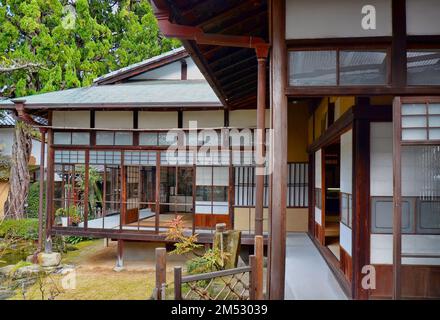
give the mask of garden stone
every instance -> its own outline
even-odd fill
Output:
[[[0,268],[0,276],[3,277],[8,277],[14,268],[16,266],[12,265],[7,265],[7,266]]]
[[[36,264],[34,264],[32,265],[24,266],[20,268],[17,269],[14,273],[13,277],[16,279],[26,278],[31,276],[39,274],[42,270],[40,266]]]
[[[51,252],[53,253],[39,253],[38,256],[38,264],[39,264],[43,267],[55,267],[59,265],[61,261],[61,254],[56,252]]]

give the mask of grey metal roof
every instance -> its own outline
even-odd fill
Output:
[[[71,107],[82,108],[92,107],[96,108],[105,107],[136,107],[140,108],[169,107],[221,107],[222,105],[212,89],[205,80],[153,80],[155,81],[133,82],[135,83],[84,87],[29,96],[10,100],[0,101],[0,108],[10,108],[14,107],[13,101],[18,100],[25,100],[25,105],[27,109],[38,108],[67,108]]]
[[[104,75],[96,79],[92,82],[96,83],[100,82],[104,80],[109,79],[117,75],[129,72],[129,71],[142,67],[147,66],[151,64],[159,61],[168,57],[181,53],[185,52],[185,48],[184,47],[180,47],[164,53],[142,61],[138,63],[130,65],[124,68],[119,69]]]

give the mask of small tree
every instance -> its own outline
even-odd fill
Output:
[[[175,241],[175,249],[169,253],[171,254],[184,255],[191,259],[187,263],[187,272],[193,274],[209,272],[223,269],[227,261],[230,257],[230,254],[217,248],[212,248],[207,250],[203,254],[199,253],[199,249],[204,246],[197,244],[198,238],[198,234],[187,236],[184,233],[184,229],[182,216],[178,216],[169,223],[169,228],[166,234],[166,240]]]

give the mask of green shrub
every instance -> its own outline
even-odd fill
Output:
[[[38,240],[38,219],[30,219],[12,220],[8,219],[0,223],[0,238],[3,238],[7,236],[28,240]]]
[[[28,219],[29,218],[38,218],[39,204],[40,203],[39,198],[39,190],[40,192],[39,182],[34,182],[30,187],[28,196],[27,201],[27,207],[26,211]],[[43,192],[43,212],[45,212],[45,192]],[[44,189],[45,191],[45,186]]]
[[[87,237],[73,236],[66,236],[65,238],[65,242],[72,245],[75,245],[83,241],[91,240],[92,238]]]

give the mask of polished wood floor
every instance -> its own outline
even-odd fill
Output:
[[[178,215],[181,215],[182,217],[183,224],[184,228],[192,228],[193,222],[192,214],[181,214],[168,213],[164,214],[160,214],[159,217],[159,226],[162,227],[168,227],[170,222]],[[132,226],[147,227],[155,227],[155,222],[156,216],[151,216],[153,217],[146,218],[134,223],[128,224],[128,226]]]

